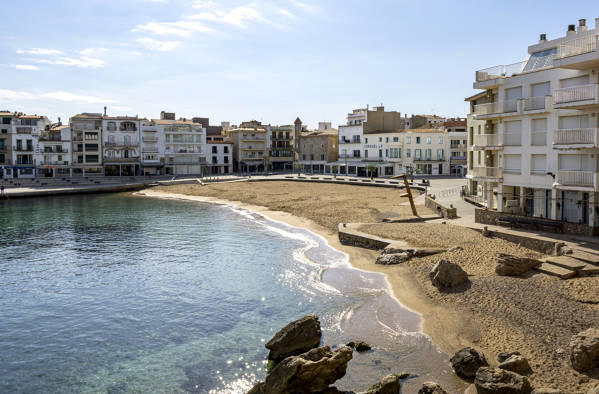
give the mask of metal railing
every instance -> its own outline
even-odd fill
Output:
[[[522,61],[523,62],[519,62],[507,65],[501,65],[477,71],[475,76],[476,78],[476,82],[482,82],[493,79],[509,77],[515,74],[522,72],[526,62]]]
[[[499,134],[481,134],[479,135],[474,135],[474,145],[479,146],[502,146],[503,144],[503,139],[501,135]]]
[[[590,84],[588,85],[584,85],[554,90],[553,94],[554,100],[554,104],[566,103],[580,101],[588,100],[592,100],[596,98],[596,84]]]
[[[158,138],[156,137],[142,137],[143,142],[157,142],[158,140]]]
[[[503,176],[503,169],[499,167],[474,167],[471,171],[474,176],[479,177],[485,177],[498,178]]]
[[[578,38],[573,40],[567,41],[559,45],[557,49],[556,59],[559,59],[595,51],[597,47],[597,39],[599,36],[595,35],[589,35],[589,36]]]
[[[556,180],[558,184],[569,186],[593,186],[594,184],[595,173],[592,171],[561,171],[561,170],[557,172],[557,176]]]
[[[546,100],[545,96],[538,96],[536,97],[532,97],[524,99],[523,100],[523,111],[538,110],[545,109],[546,104]]]
[[[554,133],[553,144],[556,145],[579,144],[597,144],[597,128],[578,128],[576,129],[559,129]]]

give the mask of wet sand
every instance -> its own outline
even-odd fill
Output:
[[[158,187],[144,191],[147,195],[192,198],[199,201],[231,204],[257,212],[267,217],[310,230],[326,238],[331,246],[348,254],[352,265],[357,268],[386,274],[395,296],[402,304],[423,315],[423,329],[446,354],[451,354],[463,346],[474,346],[485,352],[491,364],[495,364],[495,354],[501,351],[518,350],[528,357],[534,372],[530,377],[536,387],[553,387],[568,393],[585,392],[598,382],[597,376],[579,374],[570,367],[567,349],[570,336],[599,322],[599,278],[583,278],[565,281],[539,274],[524,278],[497,277],[494,273],[495,259],[500,252],[523,256],[540,257],[536,253],[503,240],[484,238],[474,231],[456,226],[436,224],[381,224],[382,217],[409,217],[409,208],[396,190],[340,185],[329,185],[288,182],[239,183],[203,186],[197,185],[185,185]],[[364,226],[361,230],[385,237],[405,240],[416,246],[450,247],[460,245],[465,250],[413,260],[405,264],[394,266],[381,266],[373,264],[378,252],[343,245],[339,242],[336,229],[339,222],[380,223]],[[471,287],[465,291],[453,293],[440,293],[429,284],[428,273],[431,267],[442,257],[460,264],[471,276]],[[418,207],[421,214],[426,214],[423,207]]]

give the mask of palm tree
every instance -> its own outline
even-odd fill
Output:
[[[368,171],[369,171],[371,180],[373,180],[374,176],[374,171],[378,170],[377,169],[377,166],[373,164],[369,164],[367,167]]]

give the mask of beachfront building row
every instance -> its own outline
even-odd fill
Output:
[[[176,119],[174,113],[162,112],[160,119],[145,119],[127,116],[109,116],[105,113],[84,113],[72,116],[69,125],[51,124],[47,117],[0,111],[0,175],[4,178],[19,178],[81,176],[190,175],[227,174],[232,172],[232,144],[222,138],[220,127],[210,126],[208,118]]]
[[[468,192],[489,209],[502,213],[512,213],[584,224],[594,227],[598,225],[599,200],[599,40],[599,17],[595,22],[595,29],[589,30],[584,19],[579,20],[578,26],[569,25],[565,36],[550,40],[542,33],[538,42],[528,47],[528,55],[525,61],[503,66],[498,66],[476,72],[473,87],[482,91],[466,99],[471,104],[467,127],[468,137]]]

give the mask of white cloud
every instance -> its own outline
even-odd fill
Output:
[[[194,8],[213,8],[217,7],[217,5],[214,1],[204,0],[195,0],[192,6]]]
[[[96,68],[103,67],[106,63],[100,59],[83,56],[79,58],[67,57],[60,57],[48,59],[43,59],[35,60],[39,63],[58,65],[71,66],[83,68]]]
[[[150,22],[146,24],[137,26],[133,31],[147,31],[159,35],[172,35],[184,37],[190,36],[193,32],[208,32],[212,30],[210,28],[197,21],[186,21],[183,20],[175,22]]]
[[[0,101],[11,101],[26,100],[35,98],[35,95],[25,92],[21,92],[10,90],[4,89],[0,89]]]
[[[292,4],[296,7],[308,12],[316,12],[318,11],[318,7],[316,5],[310,4],[297,0],[290,0],[291,5]]]
[[[68,92],[60,91],[56,91],[40,94],[39,96],[43,98],[49,98],[61,101],[87,103],[91,104],[106,103],[113,103],[117,101],[109,99],[93,96],[79,95]]]
[[[47,55],[52,56],[56,55],[60,55],[64,52],[57,50],[53,49],[35,48],[30,48],[32,49],[24,50],[17,50],[16,52],[20,54],[39,55]]]
[[[15,68],[21,70],[34,71],[39,69],[37,66],[33,65],[15,65]]]
[[[279,12],[282,14],[286,16],[291,18],[295,17],[292,13],[285,9],[281,8],[280,7]]]
[[[246,21],[258,21],[267,23],[271,22],[265,19],[257,9],[249,6],[241,6],[227,11],[220,10],[216,10],[212,12],[203,12],[190,16],[190,18],[217,22],[229,24],[237,26],[244,26]]]
[[[137,39],[138,42],[146,48],[151,50],[158,51],[170,51],[175,49],[181,45],[181,41],[162,41],[156,40],[149,38],[146,37]]]
[[[87,48],[79,52],[82,56],[91,57],[96,57],[101,54],[108,52],[108,48]]]

